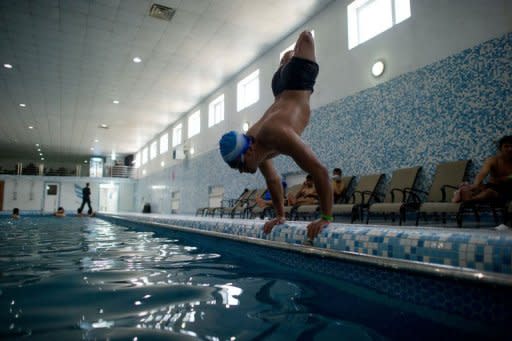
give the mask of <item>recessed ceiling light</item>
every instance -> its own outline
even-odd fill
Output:
[[[164,167],[165,166],[165,162],[163,161],[161,161],[161,167]]]
[[[140,63],[142,61],[140,57],[134,57],[133,60],[134,63]]]
[[[43,153],[39,153],[40,156],[43,156]]]
[[[95,139],[94,142],[97,143],[100,141],[97,139]]]
[[[41,145],[37,143],[36,142],[35,146],[38,147]]]
[[[2,65],[5,67],[3,68],[11,69],[14,67],[10,64],[6,63]]]
[[[22,103],[20,103],[19,106],[24,108],[25,106],[26,108],[26,104]]]
[[[39,152],[42,150],[39,148],[36,150]]]
[[[119,104],[119,100],[113,100],[114,105],[115,104]]]
[[[46,159],[43,157],[40,159],[43,161]]]
[[[28,129],[33,129],[35,127],[31,126],[28,126]]]
[[[84,163],[87,164],[89,162],[86,160],[84,160]]]
[[[108,129],[108,125],[106,124],[100,124],[100,128],[107,129]]]
[[[92,151],[94,151],[94,148],[92,147],[89,149]]]

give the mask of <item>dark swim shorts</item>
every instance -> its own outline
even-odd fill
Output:
[[[485,187],[493,190],[498,193],[499,197],[499,200],[506,201],[512,200],[512,184],[508,183],[503,184],[499,184],[487,183]]]
[[[286,90],[309,90],[313,92],[315,81],[319,71],[319,67],[317,63],[309,60],[298,57],[293,57],[290,61],[284,65],[280,66],[274,75],[272,81],[272,89],[274,96],[277,96]]]

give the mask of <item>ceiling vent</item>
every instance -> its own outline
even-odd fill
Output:
[[[159,19],[163,20],[170,21],[174,15],[176,11],[174,8],[172,8],[157,4],[152,4],[149,11],[149,16]]]

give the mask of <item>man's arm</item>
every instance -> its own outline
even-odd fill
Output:
[[[319,196],[321,215],[319,219],[312,222],[307,226],[307,236],[310,243],[320,232],[324,228],[332,221],[332,210],[333,198],[332,185],[330,182],[328,171],[320,162],[313,152],[301,139],[295,132],[289,132],[286,137],[281,139],[279,151],[284,154],[291,156],[300,168],[312,175],[315,186]]]
[[[481,185],[484,179],[487,177],[491,170],[491,168],[495,161],[495,157],[493,157],[486,159],[482,167],[479,172],[476,176],[474,180],[473,184],[475,187]]]
[[[266,160],[260,164],[259,168],[266,181],[267,187],[271,195],[272,203],[274,207],[277,217],[265,223],[263,230],[265,234],[270,233],[274,226],[285,222],[284,209],[284,201],[281,182],[278,174],[275,170],[273,166],[271,159]]]
[[[260,164],[259,168],[266,181],[267,187],[270,193],[272,201],[277,217],[281,217],[284,218],[284,202],[282,186],[280,177],[277,172],[273,166],[272,161],[269,159],[264,161]]]
[[[281,141],[278,146],[278,151],[293,158],[297,165],[307,173],[312,175],[316,190],[319,196],[321,213],[328,216],[332,216],[332,200],[333,202],[332,186],[330,182],[328,171],[324,165],[318,160],[309,146],[305,145],[299,136],[295,132],[291,131],[285,134],[280,140]]]

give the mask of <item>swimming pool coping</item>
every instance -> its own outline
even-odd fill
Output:
[[[324,257],[358,263],[367,264],[399,271],[407,271],[448,278],[465,280],[485,284],[512,286],[512,275],[505,273],[493,272],[466,267],[441,264],[391,257],[385,257],[352,251],[336,250],[322,247],[299,244],[283,240],[275,240],[282,231],[277,228],[266,237],[270,239],[261,238],[264,221],[260,220],[225,219],[217,218],[206,218],[188,216],[143,214],[135,213],[126,213],[122,214],[100,214],[98,218],[104,218],[146,224],[214,237],[249,243],[261,246],[268,247],[320,257]],[[254,231],[253,236],[249,235],[222,232],[215,229],[224,224],[231,224],[249,226]],[[293,225],[296,230],[300,230],[305,236],[307,222],[288,222],[285,226]],[[477,230],[470,233],[487,235],[489,233],[493,234],[498,231],[481,231]],[[418,229],[411,227],[393,227],[397,231]],[[448,229],[436,229],[428,228],[427,232],[438,233]],[[331,228],[344,228],[332,223]],[[202,223],[200,229],[193,224]],[[512,247],[512,236],[508,245]],[[209,225],[211,229],[203,229]],[[362,228],[369,228],[365,224]],[[384,227],[388,229],[392,227],[389,226]]]

